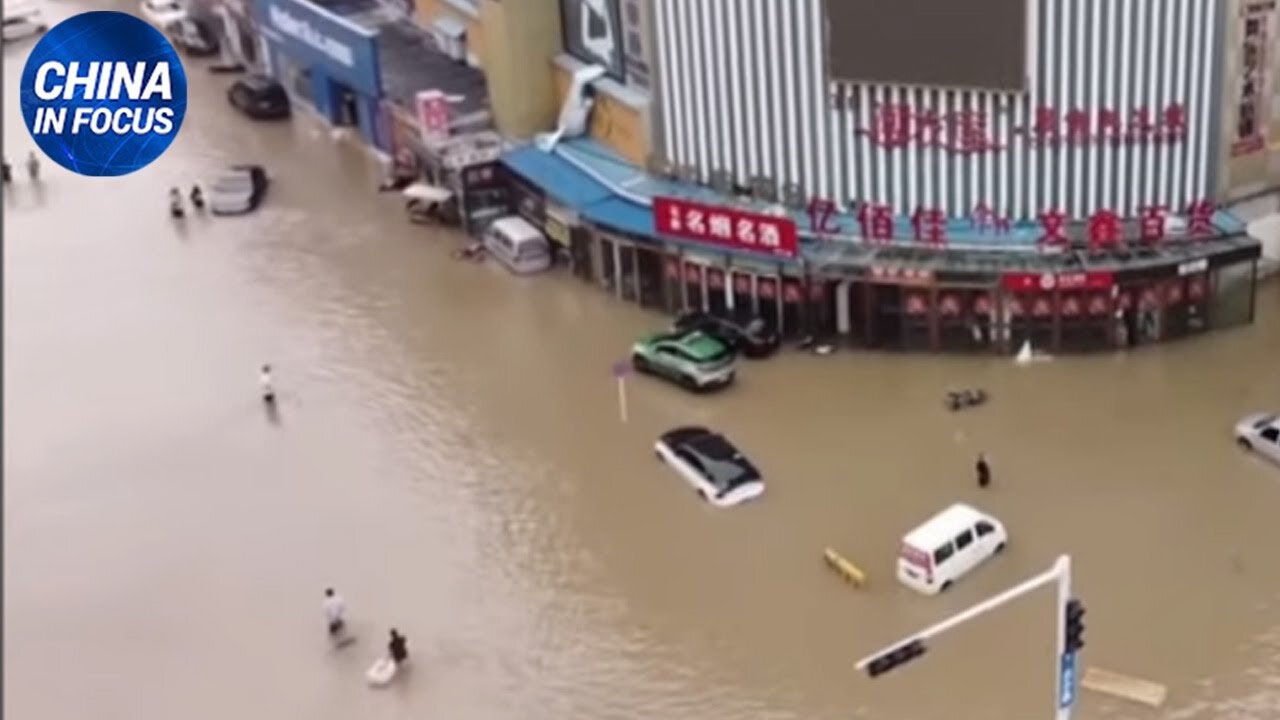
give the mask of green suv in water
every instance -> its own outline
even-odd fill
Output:
[[[733,382],[736,369],[736,353],[731,347],[703,332],[694,330],[658,333],[640,339],[632,347],[632,363],[637,372],[656,375],[674,382],[689,390],[699,390],[724,386]]]

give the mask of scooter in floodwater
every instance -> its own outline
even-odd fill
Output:
[[[457,251],[453,255],[454,259],[480,263],[485,259],[486,251],[482,243],[478,241],[471,243]]]
[[[987,394],[984,390],[980,389],[967,389],[955,391],[948,391],[946,395],[945,404],[948,409],[954,412],[963,409],[978,406],[984,404],[989,399]]]

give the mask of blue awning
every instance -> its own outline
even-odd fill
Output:
[[[502,162],[513,171],[568,208],[579,211],[590,205],[614,195],[609,189],[564,159],[530,144],[512,151],[502,157]],[[646,226],[652,224],[646,219]]]

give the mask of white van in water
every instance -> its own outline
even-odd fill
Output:
[[[903,584],[924,594],[933,595],[949,588],[952,584],[991,556],[1003,550],[1007,542],[1007,535],[1003,524],[993,517],[964,504],[954,504],[931,518],[905,536],[897,565],[897,577]]]
[[[482,241],[485,250],[515,274],[526,274],[540,272],[548,269],[552,262],[552,250],[546,237],[534,226],[519,216],[511,215],[496,220],[490,224],[483,234]]]

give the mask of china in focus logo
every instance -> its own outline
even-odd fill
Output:
[[[186,74],[172,45],[160,31],[136,17],[120,12],[97,11],[78,14],[56,25],[34,46],[24,68],[20,89],[20,104],[27,128],[41,150],[56,163],[73,172],[86,176],[105,177],[126,175],[147,166],[167,150],[181,126],[187,106]]]

